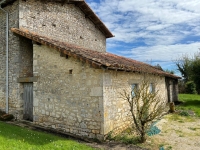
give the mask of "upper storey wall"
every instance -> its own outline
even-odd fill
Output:
[[[102,52],[106,52],[106,38],[100,30],[96,28],[94,24],[90,20],[86,18],[84,13],[77,7],[73,4],[66,4],[62,5],[61,3],[50,2],[46,2],[31,0],[25,2],[25,1],[20,0],[19,11],[19,28],[25,28],[36,33],[40,33],[40,35],[46,36],[60,41],[78,45],[78,46],[97,51]]]

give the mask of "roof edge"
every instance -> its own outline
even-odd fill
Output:
[[[89,18],[95,25],[95,27],[102,31],[102,32],[106,37],[107,38],[115,37],[114,36],[111,32],[101,20],[94,12],[87,3],[83,0],[84,1],[73,1],[76,5],[77,6],[79,7],[81,11],[85,14],[85,18]]]
[[[53,39],[49,39],[48,37],[43,36],[39,36],[37,33],[31,32],[26,29],[20,28],[22,29],[15,28],[11,28],[11,30],[12,32],[22,36],[36,42],[54,49],[66,55],[68,55],[85,63],[89,64],[93,67],[97,69],[103,69],[121,71],[130,72],[145,73],[146,73],[159,76],[167,77],[175,79],[180,79],[181,77],[162,71],[157,69],[150,65],[146,64],[145,63],[130,59],[124,57],[109,53],[103,53],[87,49],[79,47],[79,46],[72,44],[61,42],[57,41]],[[122,59],[126,59],[126,61],[131,61],[131,63],[137,63],[145,65],[144,67],[148,67],[154,68],[154,70],[146,70],[149,72],[145,72],[145,69],[146,68],[143,69],[135,67],[129,65],[125,66],[120,64],[111,64],[104,61],[98,60],[98,58],[95,58],[85,53],[87,52],[91,52],[96,54],[94,55],[103,55],[103,57],[108,56],[107,58],[110,57],[114,58],[114,57]]]

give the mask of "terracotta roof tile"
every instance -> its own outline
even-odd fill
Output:
[[[179,77],[174,75],[163,71],[158,69],[157,68],[145,63],[134,60],[120,56],[116,55],[106,52],[104,53],[91,50],[79,47],[75,45],[67,43],[57,41],[53,39],[47,38],[49,37],[40,36],[39,34],[31,32],[25,29],[22,29],[12,28],[11,31],[34,41],[50,47],[55,49],[65,54],[73,57],[80,60],[80,61],[85,62],[90,64],[95,68],[101,68],[114,70],[119,71],[135,72],[144,73],[148,73],[163,76],[169,77],[177,79],[181,77]]]

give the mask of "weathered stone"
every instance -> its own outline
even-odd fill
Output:
[[[91,89],[90,96],[103,96],[103,91],[102,87],[95,87]]]
[[[129,110],[129,106],[127,102],[120,98],[119,94],[123,89],[130,90],[131,84],[141,82],[144,76],[143,74],[112,71],[92,68],[87,62],[81,62],[73,57],[64,55],[52,48],[37,43],[30,40],[9,32],[9,112],[14,114],[16,119],[22,119],[24,111],[24,101],[23,97],[24,87],[24,83],[17,83],[17,78],[25,79],[38,76],[37,82],[33,80],[33,119],[34,123],[40,125],[71,133],[85,137],[103,139],[105,135],[112,131],[116,133],[120,132],[132,124],[131,116]],[[71,43],[81,47],[101,52],[105,52],[106,43],[106,39],[102,32],[87,18],[79,8],[72,4],[66,4],[61,5],[55,2],[49,2],[45,3],[40,0],[31,0],[27,1],[17,0],[12,4],[3,8],[9,12],[9,28],[25,28],[28,30],[58,41]],[[5,110],[5,97],[6,87],[5,83],[6,65],[6,44],[5,36],[6,18],[4,13],[0,10],[0,102],[0,110]],[[161,77],[154,75],[149,75],[153,80],[157,80],[159,84],[158,88],[162,91],[162,96],[167,100],[167,95],[165,83],[165,77]],[[170,100],[173,98],[171,95]],[[171,89],[174,87],[168,87]]]

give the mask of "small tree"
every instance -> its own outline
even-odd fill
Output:
[[[123,90],[123,93],[121,93],[122,98],[128,101],[130,108],[130,110],[134,124],[138,133],[139,133],[141,142],[145,142],[147,137],[146,136],[147,131],[149,130],[153,122],[162,117],[164,113],[163,113],[166,107],[166,103],[164,101],[158,94],[158,90],[154,90],[150,92],[150,88],[149,86],[151,83],[145,80],[144,79],[138,88],[134,88],[133,91],[129,92],[128,92],[125,90]]]

